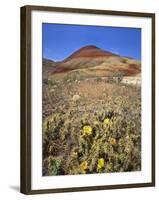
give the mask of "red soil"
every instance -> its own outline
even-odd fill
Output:
[[[101,49],[95,46],[91,45],[87,46],[86,46],[78,50],[71,55],[63,61],[57,64],[52,71],[52,74],[57,73],[63,73],[79,68],[80,70],[80,64],[82,67],[88,62],[89,64],[89,60],[92,61],[96,58],[98,58],[99,61],[101,56],[102,59],[102,57],[107,58],[112,56],[113,57],[120,57],[120,56],[107,51]],[[141,69],[140,69],[139,65],[135,64],[126,64],[128,65],[124,68],[117,65],[116,65],[114,69],[113,68],[111,69],[116,71],[123,72],[127,76],[132,76],[137,74],[140,73]],[[77,67],[77,64],[74,65],[73,63],[74,63],[73,61],[77,59],[77,60],[81,60],[81,62]],[[120,62],[119,60],[119,64],[120,66]],[[101,68],[100,70],[102,71]],[[82,63],[83,61],[83,65]],[[107,70],[108,72],[108,69]]]
[[[90,58],[103,57],[115,55],[116,54],[110,53],[112,52],[105,51],[95,46],[91,45],[87,46],[86,46],[82,48],[81,48],[68,57],[65,61],[67,61],[71,59],[77,58],[90,57]]]

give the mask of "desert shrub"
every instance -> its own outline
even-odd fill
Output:
[[[113,75],[112,74],[108,76],[108,78],[107,82],[110,83],[115,83],[115,80]]]
[[[84,82],[81,81],[82,86],[72,85],[70,94],[70,87],[61,87],[61,91],[50,97],[53,102],[52,114],[50,116],[43,118],[43,175],[76,174],[99,173],[119,172],[136,171],[141,170],[141,103],[140,88],[127,85],[123,87],[119,84],[103,84],[102,80],[99,82],[94,81],[94,87],[92,87],[92,92],[88,87],[89,83]],[[72,100],[72,94],[76,94],[78,88],[83,89],[80,94],[81,98],[75,104]],[[46,95],[47,100],[50,101],[48,96]],[[64,102],[64,96],[66,99]]]
[[[108,81],[106,82],[111,83],[121,83],[122,80],[124,76],[124,73],[120,72],[116,72],[108,76]]]
[[[97,77],[96,80],[98,82],[100,82],[102,80],[101,77]]]
[[[121,82],[124,76],[124,73],[122,72],[116,72],[114,75],[115,78],[116,76],[116,82],[119,83]]]
[[[47,82],[49,86],[52,86],[57,85],[57,81],[53,79],[47,79]]]
[[[65,81],[63,82],[74,82],[79,79],[79,73],[77,72],[69,72],[65,77],[63,80]]]
[[[63,172],[63,170],[61,166],[62,166],[62,161],[61,157],[58,157],[54,158],[53,156],[49,156],[44,162],[44,164],[47,169],[46,171],[45,169],[45,173],[49,176],[50,175],[55,175],[62,174]]]
[[[125,65],[127,63],[127,59],[126,58],[122,58],[122,61]]]

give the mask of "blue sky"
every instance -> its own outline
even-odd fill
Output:
[[[50,59],[56,61],[60,61],[66,58],[78,49],[87,45],[94,45],[105,50],[124,56],[131,57],[140,60],[141,58],[141,29],[137,28],[127,28],[113,27],[95,26],[73,25],[57,24],[53,24],[43,23],[42,27],[43,43],[43,58]]]

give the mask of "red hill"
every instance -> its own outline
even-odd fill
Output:
[[[141,72],[141,65],[140,61],[135,60],[135,59],[124,57],[102,49],[92,45],[90,45],[79,49],[69,56],[69,57],[62,61],[57,63],[53,63],[52,68],[52,70],[48,70],[53,74],[51,75],[58,74],[64,75],[67,73],[72,73],[77,72],[82,74],[87,77],[103,76],[107,76],[115,74],[119,72],[125,75],[126,76],[132,76],[136,75]]]
[[[75,52],[64,61],[67,61],[71,59],[80,58],[90,58],[105,57],[114,55],[114,56],[116,55],[112,53],[101,49],[93,45],[88,45],[90,46],[86,46],[81,48]]]

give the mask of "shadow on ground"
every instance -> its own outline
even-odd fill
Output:
[[[11,189],[17,192],[20,192],[20,187],[15,185],[12,185],[8,187],[12,188]]]

